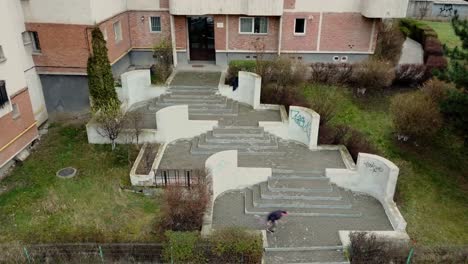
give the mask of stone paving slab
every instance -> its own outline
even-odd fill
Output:
[[[181,71],[177,72],[174,78],[170,84],[173,86],[179,85],[182,86],[213,86],[217,87],[221,76],[221,72],[211,72],[191,71]]]

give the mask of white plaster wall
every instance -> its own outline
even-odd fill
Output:
[[[317,147],[319,124],[320,120],[320,116],[314,111],[310,109],[302,107],[294,106],[290,106],[289,115],[289,125],[288,129],[289,139],[295,140],[305,144],[310,148],[308,149],[313,149]]]
[[[326,175],[330,180],[332,182],[341,187],[354,191],[368,194],[376,198],[381,202],[390,221],[394,229],[398,231],[404,231],[406,228],[406,222],[402,216],[393,200],[396,185],[399,172],[399,168],[389,160],[376,155],[363,153],[359,153],[357,165],[355,170],[349,169],[326,169]]]
[[[150,11],[159,10],[160,8],[160,1],[158,0],[127,0],[127,9],[130,10],[152,10]]]
[[[407,10],[408,6],[408,0],[361,0],[361,7],[362,11],[361,12],[363,16],[370,18],[402,18],[406,17]]]
[[[152,86],[151,83],[150,70],[136,70],[127,72],[121,75],[122,87],[120,88],[116,88],[120,100],[126,105],[127,109],[133,105],[140,102],[148,100],[153,98],[158,97],[166,92],[167,87],[163,86]]]
[[[293,11],[298,12],[361,12],[361,0],[329,0],[325,1],[321,0],[296,0],[295,7]],[[398,0],[392,0],[396,2],[400,0]]]
[[[170,13],[174,15],[195,15],[218,14],[233,14],[256,15],[265,15],[278,16],[283,14],[283,0],[208,0],[204,0],[202,5],[200,2],[191,0],[170,0]]]
[[[188,111],[188,105],[175,105],[168,107],[164,108],[156,112],[156,118],[158,129],[158,133],[160,133],[161,138],[162,142],[170,142],[179,139],[187,138],[191,138],[199,135],[213,129],[214,127],[218,125],[218,121],[208,120],[189,120]]]
[[[34,115],[38,125],[42,124],[48,119],[48,115],[44,97],[42,86],[39,76],[36,71],[36,68],[32,68],[24,73],[25,75],[26,81],[29,91],[30,98]]]
[[[26,22],[45,23],[53,23],[76,24],[93,25],[94,21],[90,3],[90,0],[28,0],[26,1],[20,1],[23,7]],[[113,7],[105,7],[109,9]],[[6,0],[2,0],[3,3]]]
[[[228,86],[224,86],[219,89],[221,95],[225,96],[236,101],[247,104],[251,106],[255,109],[260,109],[261,84],[261,77],[255,73],[240,71],[239,74],[239,84],[238,88],[233,92],[232,87]]]
[[[93,21],[93,23],[99,23],[113,16],[123,12],[127,10],[127,0],[90,0],[91,9]]]

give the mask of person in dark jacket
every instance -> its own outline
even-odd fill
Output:
[[[274,211],[268,214],[267,219],[267,228],[266,230],[272,233],[275,232],[276,224],[277,226],[277,221],[281,219],[284,215],[285,216],[289,214],[285,211],[283,210],[276,210],[278,211]]]

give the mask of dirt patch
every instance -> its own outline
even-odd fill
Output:
[[[150,173],[151,169],[152,166],[158,152],[160,145],[158,144],[148,144],[145,149],[142,157],[136,171],[137,174],[146,175]]]

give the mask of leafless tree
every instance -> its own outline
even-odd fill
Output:
[[[429,9],[431,5],[431,1],[425,1],[421,2],[417,2],[419,3],[418,12],[419,10],[419,19],[424,19],[424,18],[428,13]]]
[[[115,142],[124,126],[125,116],[123,112],[120,107],[119,103],[112,99],[98,110],[94,114],[95,119],[98,124],[97,132],[102,136],[107,138],[111,141],[112,147],[114,151],[116,143]]]
[[[137,146],[139,143],[139,136],[141,135],[142,131],[143,117],[143,113],[141,112],[133,111],[135,112],[130,112],[126,114],[126,119],[127,123],[132,130],[133,132],[133,136],[135,137]]]

